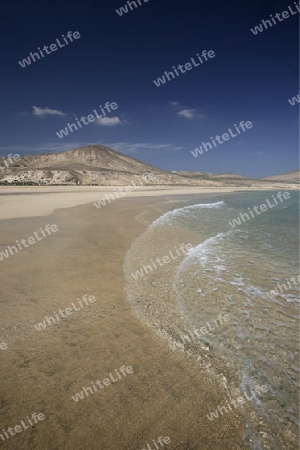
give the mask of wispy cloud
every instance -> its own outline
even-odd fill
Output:
[[[240,155],[244,155],[246,152],[242,150],[240,151],[236,151],[229,153],[232,155],[236,156]]]
[[[41,108],[36,106],[32,106],[33,109],[32,114],[40,117],[48,115],[54,115],[65,116],[66,114],[61,111],[48,108],[49,107]]]
[[[152,150],[151,154],[155,151],[163,150],[170,151],[176,151],[184,149],[184,147],[174,146],[173,144],[167,143],[161,143],[157,144],[151,143],[141,143],[143,142],[138,143],[118,142],[113,142],[115,143],[111,143],[103,144],[118,151],[129,153],[135,153],[139,151],[140,150]]]
[[[90,145],[86,143],[72,142],[74,143],[47,143],[31,145],[26,146],[20,145],[0,146],[0,155],[4,156],[10,154],[10,153],[23,155],[38,154],[57,152],[61,152],[77,148],[86,145]]]
[[[96,122],[95,123],[102,126],[112,126],[121,125],[122,123],[122,121],[117,116],[115,117],[104,117],[98,118]]]
[[[203,112],[195,108],[194,109],[184,106],[179,102],[170,102],[169,104],[172,110],[175,114],[181,118],[192,120],[193,119],[202,119],[207,117]]]
[[[29,145],[28,146],[20,145],[0,146],[0,156],[6,156],[10,153],[24,155],[61,152],[71,150],[90,145],[102,145],[127,154],[133,154],[139,151],[146,151],[147,153],[151,153],[162,150],[167,151],[178,151],[184,149],[184,147],[180,147],[169,143],[160,143],[156,144],[150,143],[135,143],[121,142],[107,143],[98,141],[96,142],[86,142],[56,143],[48,143]]]
[[[229,154],[236,156],[248,154],[247,153],[245,150],[237,150],[232,152]],[[256,151],[250,154],[253,156],[260,156],[266,153],[263,151]]]

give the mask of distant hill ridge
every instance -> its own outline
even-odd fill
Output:
[[[239,175],[228,173],[220,175],[202,172],[192,172],[168,171],[157,168],[102,145],[91,145],[59,153],[23,156],[12,165],[0,171],[0,184],[26,184],[49,185],[127,185],[145,173],[152,172],[155,176],[155,185],[178,185],[221,186],[231,186],[233,182],[238,185],[250,185],[259,181]],[[289,182],[288,174],[269,177],[262,181],[263,184],[275,181]],[[297,172],[299,178],[299,171],[294,171],[290,181],[294,182]]]
[[[263,178],[262,180],[273,181],[271,180],[281,181],[285,181],[299,183],[300,173],[299,169],[294,171],[292,171],[282,174],[276,175]]]

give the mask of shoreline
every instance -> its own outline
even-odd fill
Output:
[[[234,315],[232,324],[225,324],[225,331],[219,330],[215,342],[219,342],[221,346],[214,345],[214,337],[206,336],[202,340],[194,339],[187,330],[198,327],[203,335],[208,335],[211,328],[205,320],[219,317],[219,313],[231,312],[231,302],[242,305],[249,300],[253,308],[251,315],[252,321],[245,329],[244,336],[248,336],[260,321],[264,324],[272,323],[272,319],[261,319],[262,313],[256,319],[254,311],[260,311],[264,288],[271,289],[268,284],[260,284],[260,277],[248,279],[248,286],[254,285],[259,293],[248,297],[247,289],[239,285],[236,289],[236,297],[233,289],[236,273],[242,273],[245,277],[248,272],[241,258],[233,268],[226,264],[229,258],[220,259],[218,236],[221,231],[225,233],[223,215],[227,223],[225,212],[220,209],[219,215],[212,210],[199,208],[189,210],[189,204],[196,203],[213,203],[217,200],[223,200],[226,204],[228,199],[228,212],[236,202],[240,208],[245,204],[248,193],[233,193],[228,198],[226,194],[215,196],[215,200],[199,197],[193,200],[182,210],[180,206],[175,205],[175,214],[171,212],[135,240],[126,256],[124,267],[129,302],[137,313],[138,317],[167,342],[173,349],[184,351],[189,359],[194,358],[195,365],[210,372],[210,377],[229,389],[224,397],[230,398],[241,395],[244,386],[241,380],[247,379],[249,385],[260,380],[254,373],[240,365],[231,358],[230,351],[224,353],[224,360],[220,351],[224,342],[224,351],[235,346],[237,350],[243,347],[243,341],[235,330],[236,322],[243,323],[243,313],[233,306]],[[266,411],[277,403],[270,393],[261,411],[258,409],[250,413],[249,429],[253,431],[252,442],[255,441],[255,434],[260,435],[262,448],[274,448],[274,417]],[[158,255],[161,261],[175,243],[177,248],[182,244],[188,242],[199,248],[193,255],[195,263],[171,261],[166,264],[161,264],[158,272],[153,262]],[[295,437],[295,431],[291,425],[290,442],[285,431],[289,426],[285,424],[276,433],[276,439],[282,444],[294,449],[292,442]],[[222,274],[216,269],[217,276],[207,262],[210,258],[214,242],[216,252],[212,251],[212,261],[221,261]],[[228,258],[234,257],[236,243],[230,240],[223,249]],[[238,255],[248,250],[241,240]],[[255,193],[256,199],[265,197],[265,192]],[[269,379],[274,382],[273,371],[264,373],[269,375]],[[221,282],[211,283],[212,274]],[[272,227],[261,228],[268,231],[272,237]],[[269,315],[273,317],[272,305],[266,305],[270,308]],[[228,269],[235,276],[224,275]],[[261,333],[261,338],[268,342],[268,338]],[[278,416],[285,413],[279,407]],[[250,378],[243,376],[248,373],[253,373]],[[264,266],[259,266],[264,274]],[[274,310],[274,321],[277,316]],[[187,336],[183,341],[182,335]],[[256,367],[255,357],[253,363]],[[286,381],[283,376],[282,383]]]
[[[30,187],[0,187],[0,205],[1,211],[0,220],[30,217],[39,217],[52,214],[58,209],[64,209],[91,204],[96,209],[92,203],[97,201],[107,194],[114,194],[114,189],[121,186],[117,186],[77,187],[68,186],[64,188],[60,186],[54,187]],[[240,190],[236,188],[220,188],[190,187],[158,187],[148,186],[146,187],[139,187],[135,192],[130,192],[124,197],[113,201],[111,205],[126,199],[132,198],[151,197],[160,197],[166,195],[188,195],[192,194],[229,193]],[[41,196],[44,196],[42,203]]]
[[[121,186],[28,186],[21,187],[17,186],[12,187],[0,186],[0,207],[1,209],[0,220],[5,220],[17,218],[34,217],[42,217],[52,214],[58,209],[65,209],[80,206],[99,201],[107,194],[115,194],[115,189]],[[133,198],[171,196],[175,196],[203,194],[221,194],[239,192],[272,191],[284,188],[278,188],[236,187],[213,187],[191,186],[140,186],[136,191],[128,192],[125,197],[113,200],[113,203],[125,199]],[[44,196],[42,203],[41,196]],[[294,190],[289,188],[285,190]]]
[[[210,424],[205,415],[222,403],[225,392],[181,353],[172,351],[167,344],[138,319],[130,307],[124,288],[123,262],[127,251],[147,227],[135,218],[145,211],[148,220],[153,221],[169,207],[168,203],[186,196],[182,196],[139,197],[111,203],[100,212],[88,205],[59,210],[47,217],[32,217],[0,221],[0,243],[14,241],[20,233],[29,233],[31,229],[52,221],[58,224],[59,231],[52,242],[46,240],[15,256],[14,260],[2,261],[1,339],[7,343],[7,349],[0,352],[3,373],[0,393],[4,407],[0,417],[1,428],[16,422],[30,411],[41,411],[46,419],[31,433],[22,433],[6,441],[7,449],[30,448],[54,448],[45,442],[55,442],[56,448],[73,449],[75,444],[79,449],[89,448],[93,449],[140,448],[157,436],[169,435],[175,448],[227,448],[233,450],[243,450],[242,438],[244,433],[244,411],[231,413]],[[96,394],[90,394],[84,402],[76,403],[70,398],[84,386],[90,386],[92,380],[101,379],[122,365],[134,367],[132,376]],[[78,297],[85,294],[94,296],[99,300],[87,308],[39,332],[32,325],[60,308],[65,309]]]

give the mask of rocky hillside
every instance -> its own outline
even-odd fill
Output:
[[[144,163],[134,158],[127,156],[107,147],[100,145],[92,145],[73,150],[51,154],[23,156],[11,165],[0,170],[0,185],[7,184],[28,185],[100,185],[104,186],[115,185],[127,185],[134,181],[138,183],[142,175],[150,172],[154,174],[156,180],[148,184],[165,185],[189,185],[210,186],[263,187],[294,188],[298,183],[299,171],[267,178],[263,180],[256,180],[238,175],[229,173],[218,175],[214,173],[177,171],[168,172]],[[0,166],[3,166],[0,159]]]
[[[12,165],[0,171],[0,184],[26,184],[49,185],[67,184],[70,185],[126,185],[135,180],[137,181],[143,174],[151,172],[155,175],[155,184],[162,185],[200,185],[219,186],[219,183],[199,180],[195,180],[191,181],[189,178],[156,168],[131,157],[122,154],[105,146],[98,145],[84,147],[69,151],[51,154],[41,155],[31,155],[22,157]]]

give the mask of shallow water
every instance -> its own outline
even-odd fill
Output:
[[[273,197],[277,192],[258,192],[226,195],[221,201],[188,204],[168,212],[155,221],[134,244],[128,254],[124,265],[129,301],[144,321],[178,339],[189,330],[196,336],[192,339],[193,349],[201,356],[204,349],[212,355],[209,364],[221,371],[230,369],[234,377],[226,382],[229,397],[234,398],[235,387],[244,394],[249,394],[256,386],[267,385],[268,392],[258,397],[254,397],[251,403],[254,413],[247,418],[247,431],[244,438],[252,449],[275,448],[297,448],[298,410],[298,313],[299,297],[298,222],[299,206],[298,193],[290,191],[290,198],[276,205]],[[157,256],[162,256],[182,243],[193,243],[193,249],[185,256],[162,266],[135,281],[130,275]],[[266,202],[266,198],[275,206],[257,215],[251,216],[248,209]],[[246,211],[250,218],[234,228],[228,223]],[[213,331],[198,334],[199,330],[208,323],[212,325]],[[227,314],[231,318],[226,322],[217,321],[220,314]],[[269,291],[278,288],[278,282],[281,286],[276,296]],[[192,330],[198,330],[197,337]]]

